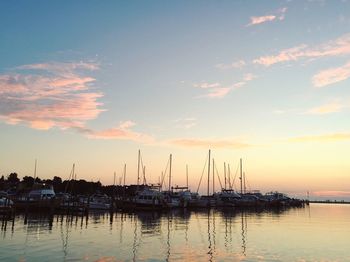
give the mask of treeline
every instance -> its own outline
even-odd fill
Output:
[[[132,185],[127,187],[110,185],[106,186],[103,185],[99,182],[89,182],[83,179],[77,180],[66,180],[62,181],[60,177],[54,175],[53,179],[40,179],[39,177],[25,176],[20,180],[17,173],[10,173],[7,177],[1,176],[0,181],[0,191],[5,191],[10,194],[15,194],[19,195],[28,193],[32,189],[34,184],[37,183],[51,185],[53,186],[55,193],[68,193],[72,195],[91,195],[95,193],[99,193],[106,194],[110,196],[117,195],[133,195],[136,190],[136,185]]]

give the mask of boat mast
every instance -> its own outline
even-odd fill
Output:
[[[124,173],[123,184],[125,188],[125,186],[126,172],[126,164],[124,164]]]
[[[243,190],[242,179],[242,157],[240,160],[240,184],[241,196],[243,194]]]
[[[243,172],[243,182],[244,182],[243,186],[244,190],[244,194],[246,194],[246,183],[245,172]]]
[[[208,164],[208,175],[207,190],[207,194],[209,197],[209,192],[210,178],[210,156],[211,150],[209,149]]]
[[[224,180],[225,184],[224,185],[224,189],[226,190],[227,181],[226,172],[226,164],[224,161]]]
[[[230,166],[228,163],[228,179],[229,189],[232,189],[231,182]]]
[[[188,190],[188,165],[186,165],[186,186]]]
[[[37,163],[37,159],[35,159],[35,163],[34,176],[34,181],[36,177]]]
[[[169,193],[171,190],[171,178],[172,164],[172,154],[170,154],[170,165],[169,169],[170,167],[169,172]]]
[[[146,179],[146,166],[143,166],[143,185],[146,185],[147,184]]]
[[[244,194],[248,193],[247,192],[247,189],[245,185],[245,172],[243,172],[243,184]]]
[[[213,190],[213,195],[215,192],[215,170],[214,172],[215,168],[215,163],[213,158],[212,160],[212,164],[213,164],[212,168],[213,182],[212,180]]]
[[[137,175],[138,173],[137,182],[137,190],[139,187],[140,173],[140,150],[138,150],[138,168]]]

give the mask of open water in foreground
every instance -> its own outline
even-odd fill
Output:
[[[143,212],[131,213],[116,213],[112,216],[108,213],[92,213],[88,216],[78,216],[56,215],[49,217],[41,214],[30,214],[26,219],[24,215],[19,214],[12,220],[0,221],[0,261],[162,261],[350,261],[350,205],[322,204],[311,204],[309,207],[279,211],[245,212],[236,212],[223,210],[199,211],[187,211],[179,210],[166,213]]]

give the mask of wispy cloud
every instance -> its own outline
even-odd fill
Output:
[[[188,118],[183,118],[174,120],[175,124],[175,127],[178,128],[185,129],[189,129],[197,125],[197,119],[195,118],[190,117]]]
[[[238,82],[234,84],[226,86],[224,86],[219,83],[207,83],[205,82],[201,83],[192,85],[197,88],[206,89],[207,93],[199,96],[199,97],[214,98],[222,98],[229,94],[232,90],[240,88],[247,84],[250,81],[256,78],[256,76],[250,73],[248,73],[243,76],[241,81]]]
[[[300,59],[314,59],[322,57],[337,56],[350,54],[350,34],[346,34],[336,39],[323,44],[319,45],[315,47],[309,47],[308,45],[304,44],[292,48],[286,49],[281,51],[276,55],[263,56],[254,60],[253,59],[253,63],[268,66],[278,63],[286,62],[291,61],[296,61]]]
[[[321,115],[333,113],[340,112],[343,108],[347,107],[346,106],[338,102],[333,102],[331,103],[327,103],[327,104],[316,107],[314,107],[306,111],[304,114]]]
[[[153,137],[142,133],[133,131],[131,128],[136,125],[134,122],[130,121],[125,121],[120,123],[117,127],[107,129],[99,131],[95,131],[90,129],[81,129],[80,131],[86,135],[88,137],[94,139],[110,139],[129,140],[136,141],[144,143],[150,143],[154,141]]]
[[[27,65],[19,67],[9,74],[0,75],[0,118],[4,121],[11,124],[24,123],[35,129],[49,129],[53,127],[57,127],[63,129],[79,126],[84,126],[85,122],[89,120],[94,119],[104,110],[101,108],[102,103],[97,100],[103,96],[102,92],[92,91],[92,85],[96,82],[95,78],[86,75],[87,71],[98,70],[98,65],[91,63],[53,63]],[[77,72],[81,70],[85,72]]]
[[[349,62],[344,65],[336,68],[327,69],[320,72],[313,76],[312,81],[313,85],[316,87],[322,87],[342,81],[347,80],[350,76],[350,62]],[[350,42],[349,40],[349,44],[350,46]]]
[[[195,87],[205,89],[212,88],[216,88],[220,86],[220,83],[211,83],[204,82],[200,83],[197,83],[193,85]]]
[[[243,60],[241,60],[228,64],[222,64],[224,63],[216,64],[215,66],[216,68],[224,70],[231,69],[239,69],[243,68],[246,64],[247,63]]]
[[[183,138],[185,139],[175,139],[168,142],[169,144],[184,147],[190,147],[211,148],[247,148],[252,146],[252,145],[242,142],[228,139],[226,140],[220,140],[212,139],[214,140],[202,139],[193,139],[191,138],[187,139]]]
[[[211,88],[208,92],[207,94],[201,96],[201,97],[214,98],[222,98],[226,96],[232,89],[232,87],[219,87],[217,88]]]
[[[102,107],[102,103],[98,101],[104,95],[100,92],[96,91],[95,83],[96,79],[90,75],[91,71],[98,70],[100,66],[96,63],[76,62],[67,63],[57,62],[25,65],[16,68],[11,72],[6,74],[0,75],[0,120],[13,125],[21,123],[35,129],[47,130],[55,127],[61,129],[72,129],[90,138],[101,139],[123,139],[146,142],[150,142],[153,138],[145,134],[133,131],[134,122],[130,121],[121,122],[119,126],[100,131],[94,131],[86,126],[87,121],[96,119],[101,112],[105,111]]]
[[[285,7],[278,10],[272,14],[268,15],[260,16],[254,16],[250,17],[250,23],[249,23],[245,26],[251,26],[260,24],[273,21],[276,20],[284,20],[287,9],[286,7]]]
[[[350,140],[350,133],[333,133],[333,134],[313,135],[308,136],[304,136],[296,137],[288,139],[289,142],[328,142],[343,141]]]

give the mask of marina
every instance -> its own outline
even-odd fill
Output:
[[[126,167],[125,164],[123,176],[124,180],[124,185],[115,185],[115,173],[114,177],[114,184],[109,186],[97,185],[96,189],[88,191],[88,194],[77,191],[77,186],[84,190],[95,186],[84,180],[77,180],[74,164],[67,180],[62,182],[58,176],[52,180],[41,181],[36,175],[37,163],[35,160],[34,177],[26,177],[21,183],[15,174],[17,182],[1,186],[8,191],[1,191],[3,198],[1,203],[2,211],[6,215],[16,210],[25,212],[42,211],[52,214],[59,211],[87,213],[91,210],[108,210],[112,212],[120,210],[128,211],[149,210],[190,209],[209,209],[214,208],[243,209],[269,209],[293,207],[303,207],[309,204],[308,200],[289,197],[285,194],[276,191],[263,194],[259,190],[248,191],[246,187],[246,177],[243,171],[242,158],[239,162],[240,175],[239,176],[240,192],[233,190],[236,176],[231,181],[230,168],[226,173],[226,163],[224,170],[223,186],[214,161],[211,157],[211,150],[208,151],[208,158],[205,164],[199,183],[197,191],[193,193],[188,186],[188,168],[186,167],[187,186],[172,186],[172,154],[170,154],[168,162],[164,172],[162,173],[161,182],[157,184],[148,184],[140,150],[138,150],[137,185],[125,185]],[[207,169],[207,195],[200,195],[198,191],[205,171]],[[215,183],[216,178],[219,182],[221,190],[216,192]],[[140,183],[141,177],[140,169],[142,170],[143,184]],[[164,184],[167,176],[168,184]],[[25,181],[32,181],[28,185]]]
[[[349,242],[350,228],[350,0],[260,1],[151,0],[145,1],[28,0],[24,1],[0,1],[0,262],[130,262],[202,262],[240,261],[245,262],[350,262]]]

